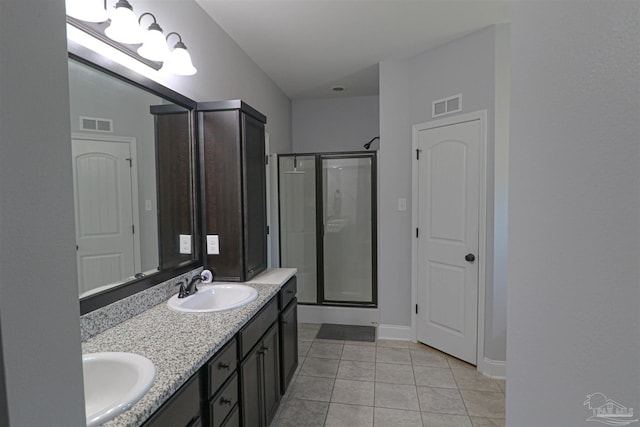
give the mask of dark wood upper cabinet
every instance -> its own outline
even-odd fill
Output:
[[[214,269],[216,280],[238,281],[245,282],[266,269],[267,251],[265,154],[265,129],[266,117],[240,100],[203,103],[197,105],[203,176],[204,232],[204,249],[207,253],[206,236],[218,236],[219,254],[207,254],[204,267]]]
[[[192,148],[190,130],[190,111],[175,105],[160,105],[149,108],[154,115],[156,146],[157,203],[158,211],[159,265],[161,270],[179,266],[192,260],[196,245],[194,238],[193,195]],[[180,250],[180,235],[191,236],[192,243],[189,254],[186,250]]]

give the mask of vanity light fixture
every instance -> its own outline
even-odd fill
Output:
[[[108,17],[106,9],[103,0],[66,0],[66,14],[72,17],[83,21],[99,23],[107,21]]]
[[[105,30],[106,36],[115,41],[126,44],[138,44],[143,42],[144,35],[139,25],[138,19],[136,17],[130,4],[127,0],[119,0],[115,5],[115,10],[111,12],[110,17],[111,23]]]
[[[174,48],[165,61],[160,71],[183,76],[188,76],[196,74],[197,70],[192,63],[190,55],[179,34],[175,32],[172,32],[167,35],[166,40],[172,35],[178,36],[179,40],[174,46]]]
[[[137,50],[138,54],[143,57],[150,60],[160,62],[165,61],[169,54],[167,43],[163,34],[162,28],[158,25],[155,16],[152,14],[147,12],[142,14],[138,20],[140,24],[143,17],[147,15],[153,17],[153,22],[144,33],[144,40],[142,45]]]

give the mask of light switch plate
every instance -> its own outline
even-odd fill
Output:
[[[210,255],[217,255],[220,253],[219,242],[219,236],[217,235],[207,235],[207,254]]]
[[[406,211],[406,198],[398,198],[398,206],[397,210],[400,211]]]
[[[179,250],[180,254],[191,254],[192,242],[191,235],[186,235],[180,234],[179,237],[180,246]]]

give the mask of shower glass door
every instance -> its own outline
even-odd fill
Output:
[[[316,304],[317,298],[316,201],[316,173],[315,156],[304,156],[279,157],[280,241],[280,247],[281,267],[297,267],[298,302]]]
[[[363,157],[354,155],[350,157],[321,156],[322,172],[323,275],[323,301],[329,303],[374,304],[373,256],[374,252],[372,197],[373,193],[372,156]]]
[[[279,156],[280,262],[281,267],[293,267],[298,269],[298,302],[302,304],[337,305],[375,307],[377,303],[376,244],[376,189],[375,154],[368,153],[300,154]]]

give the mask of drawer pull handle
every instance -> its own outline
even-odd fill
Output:
[[[281,322],[285,325],[289,324],[289,322],[284,320]]]
[[[220,402],[220,404],[227,405],[231,406],[233,402],[232,401],[232,400],[227,399],[223,397],[221,397]]]
[[[225,369],[229,370],[230,368],[230,364],[224,362],[220,362],[218,366],[219,369]]]
[[[269,349],[268,347],[262,347],[261,350],[258,351],[258,354],[263,355],[267,353]]]

